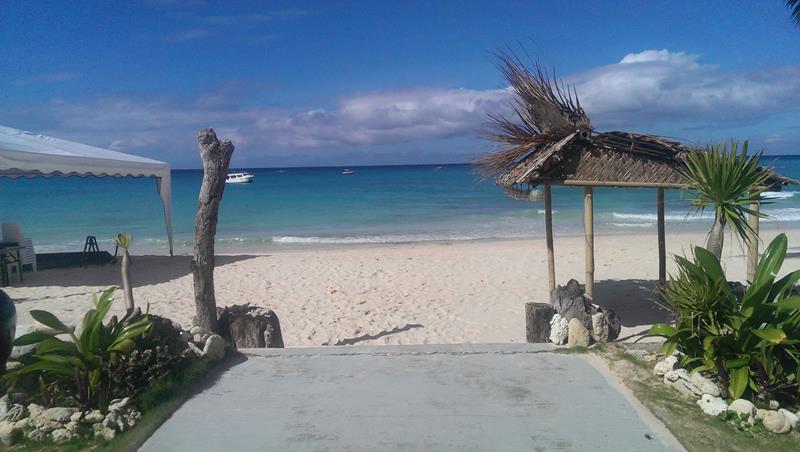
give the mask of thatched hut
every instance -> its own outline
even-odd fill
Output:
[[[489,115],[494,128],[488,137],[499,144],[498,149],[476,159],[475,164],[484,178],[493,177],[514,199],[527,199],[526,193],[531,187],[542,186],[544,194],[549,283],[551,291],[556,285],[553,246],[551,190],[552,185],[584,187],[584,212],[586,292],[591,295],[593,291],[594,270],[593,187],[653,188],[657,190],[656,200],[659,260],[659,280],[663,283],[666,278],[664,215],[664,189],[685,188],[687,183],[681,170],[685,157],[691,150],[679,142],[652,135],[615,131],[600,133],[594,130],[574,91],[555,78],[551,79],[538,67],[531,72],[515,56],[499,55],[499,66],[514,92],[513,103],[514,117],[510,119],[496,114]],[[758,240],[748,240],[748,280],[753,276],[758,258]],[[774,190],[794,182],[771,171],[769,181]],[[758,218],[752,214],[749,222],[757,234]]]

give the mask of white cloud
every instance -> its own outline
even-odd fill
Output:
[[[8,124],[34,124],[37,131],[177,162],[195,162],[195,133],[199,128],[212,126],[253,156],[306,149],[298,152],[353,152],[358,146],[431,141],[456,137],[471,137],[486,124],[486,112],[508,111],[509,92],[503,89],[478,90],[425,87],[388,90],[347,95],[328,105],[303,108],[254,107],[250,95],[234,85],[234,89],[222,88],[198,94],[193,99],[105,97],[79,102],[54,101],[44,105],[0,113],[1,119]],[[716,133],[741,125],[752,127],[769,117],[797,112],[800,105],[800,70],[797,66],[762,68],[757,72],[733,71],[703,63],[698,55],[662,50],[647,50],[626,55],[618,62],[566,77],[568,81],[575,84],[582,103],[598,130],[619,129],[661,133],[664,129],[690,131],[686,137],[707,140]],[[765,125],[762,129],[765,138],[776,131]]]
[[[753,122],[771,113],[796,109],[800,98],[800,68],[794,67],[761,69],[753,72],[728,71],[713,65],[699,63],[700,56],[681,52],[673,54],[666,50],[648,50],[626,55],[619,63],[601,67],[568,78],[576,85],[581,102],[595,125],[602,128],[613,127],[655,126],[667,122],[691,122],[707,124],[735,121]]]
[[[268,114],[258,120],[256,128],[272,134],[280,146],[297,147],[313,147],[349,145],[380,144],[449,137],[476,133],[477,129],[486,119],[486,112],[505,108],[507,93],[503,90],[475,91],[477,90],[419,88],[352,95],[344,98],[331,110],[317,108],[285,116]]]

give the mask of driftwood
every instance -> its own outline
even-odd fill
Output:
[[[219,310],[219,318],[218,325],[221,336],[237,348],[283,348],[284,346],[279,320],[276,314],[271,310],[256,306],[252,306],[248,304],[229,306]]]
[[[526,324],[526,338],[528,343],[546,343],[550,341],[549,339],[551,327],[550,323],[555,313],[555,309],[550,304],[529,302],[525,304]]]
[[[132,234],[118,234],[115,238],[115,242],[118,248],[122,248],[121,276],[125,303],[128,313],[134,310],[135,306],[130,273],[130,265],[131,261],[128,249],[132,242]]]
[[[199,197],[196,218],[194,255],[191,264],[194,285],[196,313],[195,323],[209,331],[217,331],[217,314],[214,287],[214,243],[217,225],[219,207],[223,194],[231,157],[235,146],[228,140],[220,142],[212,129],[202,129],[198,134],[198,141],[204,172]]]
[[[124,299],[127,310],[133,310],[135,306],[134,301],[131,281],[130,280],[130,256],[127,248],[124,248],[121,265],[121,273],[124,292]]]

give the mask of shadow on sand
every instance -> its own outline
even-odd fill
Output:
[[[614,310],[619,316],[623,326],[632,327],[668,322],[671,320],[671,314],[658,305],[660,301],[660,295],[657,288],[657,281],[634,279],[632,280],[610,280],[596,281],[594,287],[594,302],[600,306]]]
[[[360,342],[377,339],[390,335],[407,331],[418,328],[423,328],[423,325],[419,324],[407,324],[402,327],[396,327],[388,331],[382,331],[379,333],[372,335],[367,334],[353,338],[344,339],[333,344],[334,346],[345,345],[353,345]]]
[[[99,266],[75,267],[51,270],[45,270],[35,273],[24,273],[24,283],[13,285],[23,287],[60,286],[70,287],[79,286],[108,286],[121,284],[120,267],[118,263]],[[192,256],[172,256],[142,255],[132,257],[131,276],[135,287],[163,283],[191,274],[190,264]],[[262,256],[248,255],[219,255],[215,257],[217,268],[233,263]]]

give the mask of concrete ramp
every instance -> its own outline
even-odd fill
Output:
[[[225,371],[215,384],[185,403],[141,448],[147,451],[522,451],[549,450],[682,450],[679,444],[658,421],[622,392],[587,356],[553,353],[551,347],[528,344],[495,345],[376,346],[301,348],[245,351],[249,359]]]

